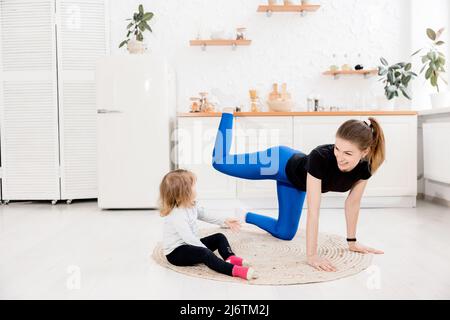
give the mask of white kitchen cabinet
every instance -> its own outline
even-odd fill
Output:
[[[386,156],[385,161],[374,175],[370,178],[365,191],[365,196],[387,196],[391,197],[398,196],[410,196],[416,198],[417,192],[417,117],[405,116],[376,116],[375,118],[378,120],[384,131],[386,147]]]
[[[446,206],[450,206],[450,167],[449,163],[450,151],[450,144],[447,139],[450,135],[450,108],[437,108],[429,110],[423,110],[419,112],[418,121],[418,151],[417,155],[418,161],[418,194],[425,199]]]
[[[294,149],[299,150],[306,154],[308,154],[317,146],[325,144],[333,144],[335,141],[335,135],[340,125],[350,119],[361,119],[357,116],[311,116],[309,117],[294,117],[293,120],[294,127],[293,134],[293,143]]]
[[[197,189],[198,199],[236,199],[236,179],[219,172],[212,167],[212,154],[220,119],[219,117],[209,117],[207,118],[178,118],[178,126],[176,134],[177,140],[177,147],[178,167],[189,170],[195,173],[197,177]],[[235,149],[235,142],[231,147],[233,153]]]
[[[236,153],[250,153],[267,149],[274,146],[284,145],[292,148],[293,141],[292,132],[292,117],[237,117],[236,120]],[[237,179],[237,197],[241,199],[252,198],[261,198],[274,200],[277,198],[276,187],[276,181],[272,180],[256,180]]]
[[[422,123],[423,133],[423,168],[424,166],[423,174],[424,178],[445,184],[450,184],[450,167],[449,163],[450,155],[450,145],[447,140],[450,135],[450,123],[440,122]]]

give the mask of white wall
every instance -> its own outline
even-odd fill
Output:
[[[411,39],[412,53],[420,48],[429,46],[429,40],[425,33],[426,28],[431,28],[436,30],[442,27],[446,28],[445,33],[441,39],[447,43],[441,48],[447,57],[446,70],[448,70],[450,55],[448,43],[450,40],[449,20],[450,8],[448,1],[444,0],[431,0],[427,1],[411,0]],[[424,194],[428,197],[442,199],[446,201],[450,201],[450,185],[445,184],[429,180],[423,179],[423,162],[422,129],[421,125],[425,118],[444,120],[442,115],[435,115],[437,116],[421,117],[419,121],[418,139],[419,143],[418,150],[418,177],[421,177],[418,182],[418,193]],[[415,109],[420,110],[431,108],[431,101],[429,95],[437,91],[424,79],[422,74],[419,80],[413,81],[413,89],[414,93],[413,104]],[[412,59],[415,66],[421,66],[420,55]],[[449,79],[448,72],[445,76],[448,81]],[[448,89],[442,86],[443,91]]]
[[[429,48],[430,41],[426,35],[426,28],[430,28],[437,30],[444,26],[445,30],[441,40],[447,42],[441,48],[442,52],[446,55],[449,60],[450,54],[448,43],[450,41],[449,18],[449,13],[450,7],[447,0],[430,0],[426,1],[420,0],[411,0],[411,41],[412,53],[421,48]],[[414,107],[418,110],[431,108],[431,101],[429,95],[437,91],[425,79],[423,73],[420,78],[412,83],[412,87],[414,94],[413,103]],[[422,65],[420,60],[422,55],[428,51],[425,50],[412,59],[414,65],[416,70],[420,71]],[[445,74],[445,79],[449,79],[448,74]],[[445,67],[448,71],[448,60]],[[442,90],[446,90],[445,86],[441,86]]]
[[[126,20],[141,2],[147,11],[154,11],[155,17],[151,23],[154,33],[147,35],[150,50],[157,50],[165,53],[170,61],[175,65],[178,75],[178,111],[187,111],[189,107],[189,97],[197,95],[199,91],[215,92],[223,104],[243,104],[248,107],[248,90],[253,87],[258,89],[262,98],[266,98],[273,82],[287,82],[289,90],[296,101],[298,110],[306,106],[306,97],[313,92],[321,95],[325,105],[346,106],[350,107],[358,105],[370,106],[375,104],[377,95],[383,95],[382,84],[374,77],[367,79],[360,77],[342,78],[336,81],[320,74],[332,64],[332,54],[355,54],[361,52],[370,65],[378,65],[380,55],[392,62],[409,59],[411,53],[410,34],[410,0],[323,0],[311,1],[322,6],[319,10],[304,17],[296,14],[275,14],[270,18],[256,11],[259,4],[265,4],[265,0],[115,0],[111,0],[111,48],[114,53],[124,53],[126,49],[120,50],[116,48],[125,35]],[[207,37],[213,29],[222,28],[232,33],[238,25],[248,27],[247,38],[254,40],[250,47],[239,47],[235,52],[228,47],[209,48],[205,53],[198,47],[189,47],[189,40],[194,39],[199,31]]]
[[[365,79],[358,77],[334,79],[320,75],[332,62],[332,54],[354,54],[361,52],[370,65],[378,65],[380,56],[384,57],[391,63],[411,60],[410,54],[429,43],[425,33],[426,28],[430,27],[436,30],[445,26],[444,42],[450,41],[449,19],[450,6],[447,0],[319,0],[311,1],[322,6],[319,10],[304,17],[294,14],[275,14],[270,18],[256,11],[258,5],[267,2],[263,0],[111,0],[111,46],[113,53],[126,54],[125,49],[118,49],[118,45],[125,37],[126,20],[141,2],[147,11],[153,11],[156,17],[150,22],[154,32],[146,37],[150,50],[162,52],[176,68],[178,76],[178,89],[177,98],[179,111],[187,111],[189,107],[189,97],[197,95],[199,91],[215,92],[223,104],[243,105],[248,108],[248,90],[253,87],[258,89],[262,98],[266,98],[273,82],[287,82],[299,109],[304,108],[306,97],[312,93],[320,94],[325,105],[354,107],[361,104],[369,108],[376,103],[375,96],[383,94],[383,87],[376,77]],[[233,34],[236,26],[248,27],[247,38],[254,40],[250,47],[241,47],[234,51],[227,47],[209,48],[205,53],[198,47],[189,47],[189,40],[195,38],[199,32],[206,38],[215,29],[222,28]],[[412,108],[418,110],[431,108],[429,95],[434,90],[421,77],[412,82],[413,97]],[[420,182],[419,192],[434,194],[433,187]],[[413,60],[413,69],[417,72],[421,69],[420,56]],[[450,59],[449,45],[441,47]],[[450,199],[450,192],[446,189],[444,199]]]

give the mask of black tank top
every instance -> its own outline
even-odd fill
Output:
[[[328,144],[316,147],[308,156],[300,153],[294,154],[288,161],[285,170],[287,177],[294,186],[300,190],[306,191],[306,178],[308,173],[321,180],[322,190],[322,194],[330,191],[337,192],[345,192],[351,189],[354,184],[361,179],[366,180],[371,177],[369,162],[361,160],[355,168],[348,172],[341,171],[338,167],[336,158],[334,154],[334,144]]]

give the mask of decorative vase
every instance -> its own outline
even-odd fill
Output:
[[[430,95],[433,109],[438,108],[446,108],[450,107],[450,91],[443,91],[445,92],[441,92],[433,94]]]
[[[143,54],[145,50],[144,42],[135,40],[130,40],[127,45],[128,50],[130,54]]]

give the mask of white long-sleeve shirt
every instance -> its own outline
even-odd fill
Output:
[[[200,240],[198,233],[197,219],[210,223],[224,226],[225,218],[210,215],[206,213],[205,209],[197,204],[194,207],[188,208],[174,208],[168,215],[164,217],[163,230],[163,242],[164,254],[166,255],[170,254],[173,250],[182,245],[190,245],[202,247],[206,247]]]

